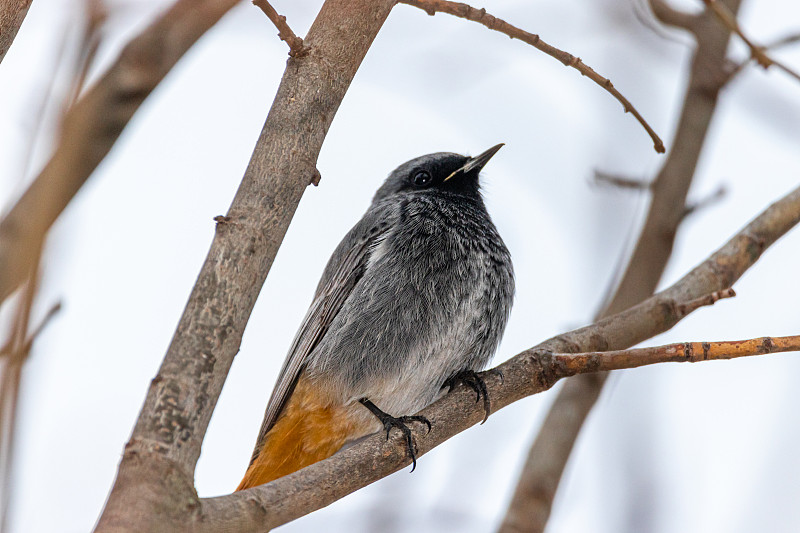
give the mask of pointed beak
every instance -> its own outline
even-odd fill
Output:
[[[480,171],[486,164],[504,145],[504,143],[500,143],[490,148],[477,156],[470,158],[464,165],[464,166],[449,175],[444,181],[446,181],[461,173],[466,174],[474,170]]]

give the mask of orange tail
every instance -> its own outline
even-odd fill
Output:
[[[333,455],[348,441],[369,433],[375,429],[368,424],[364,424],[364,413],[357,412],[361,405],[329,405],[308,381],[301,377],[277,421],[267,434],[259,454],[248,468],[243,479],[236,490],[242,490],[269,482]]]

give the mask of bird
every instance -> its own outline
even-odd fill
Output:
[[[514,274],[510,254],[488,213],[480,189],[480,171],[504,144],[499,144],[474,157],[446,152],[431,153],[405,162],[391,172],[375,194],[366,213],[345,236],[326,265],[311,304],[289,350],[268,403],[251,460],[237,491],[264,484],[334,455],[342,447],[376,431],[398,428],[405,437],[407,451],[416,467],[415,449],[409,424],[416,422],[432,427],[423,416],[412,416],[460,382],[473,388],[488,414],[490,406],[483,379],[476,373],[487,366],[497,348],[509,317],[514,295]]]

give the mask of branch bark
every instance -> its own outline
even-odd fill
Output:
[[[652,199],[646,220],[635,248],[613,297],[599,316],[603,317],[618,313],[642,301],[655,291],[672,251],[677,230],[685,215],[686,198],[715,110],[719,92],[729,78],[726,71],[726,53],[731,32],[717,23],[713,14],[708,10],[694,18],[691,26],[697,42],[684,103],[671,150],[651,187]],[[540,532],[545,528],[560,479],[580,430],[603,387],[605,374],[579,376],[565,383],[552,406],[531,448],[504,520],[499,529],[500,533]],[[728,0],[733,14],[738,11],[740,0]]]
[[[290,60],[243,180],[226,216],[218,219],[216,235],[159,371],[150,388],[142,410],[124,454],[115,483],[97,527],[97,532],[146,531],[226,530],[209,526],[191,481],[207,426],[258,294],[304,190],[317,177],[315,163],[329,126],[364,56],[394,4],[394,0],[327,0],[304,40],[308,53]]]
[[[494,411],[522,398],[548,389],[569,372],[553,362],[550,352],[573,353],[624,349],[669,329],[703,301],[703,297],[730,287],[760,256],[764,250],[800,221],[800,187],[768,208],[710,257],[672,286],[636,306],[586,327],[555,337],[517,355],[484,375]],[[332,457],[268,484],[224,496],[200,499],[202,531],[250,533],[274,528],[327,505],[410,464],[403,441],[397,435],[387,443],[382,431],[342,451]],[[416,434],[418,457],[460,432],[483,421],[483,404],[476,404],[473,390],[460,386],[420,413],[432,422],[432,430],[426,434]],[[713,297],[704,301],[713,304]]]
[[[33,0],[0,0],[0,64],[14,40]]]
[[[0,302],[6,299],[23,281],[33,259],[32,253],[38,253],[47,231],[109,151],[139,106],[189,48],[239,0],[178,0],[165,13],[125,47],[117,60],[102,77],[64,116],[59,144],[46,166],[0,223]]]

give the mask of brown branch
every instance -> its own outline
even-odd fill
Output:
[[[663,24],[687,30],[694,33],[698,18],[695,14],[688,13],[673,7],[665,0],[649,0],[649,5],[654,16]]]
[[[634,106],[616,89],[610,80],[600,75],[587,65],[579,58],[546,43],[537,35],[529,33],[487,13],[485,9],[476,9],[467,4],[454,2],[446,0],[399,0],[398,2],[419,8],[432,16],[438,11],[479,23],[492,30],[505,34],[511,38],[520,40],[534,47],[564,64],[565,66],[573,68],[596,83],[613,96],[623,105],[624,112],[630,112],[645,129],[653,141],[655,150],[659,153],[665,153],[663,142]]]
[[[500,373],[488,372],[483,374],[494,410],[500,409],[522,398],[548,389],[567,374],[563,365],[547,362],[547,353],[575,353],[602,350],[622,350],[669,329],[681,319],[680,307],[716,291],[724,291],[756,262],[765,249],[800,221],[800,187],[768,208],[715,253],[671,287],[632,308],[580,329],[557,336],[519,354],[497,367]],[[235,531],[245,533],[267,530],[309,513],[410,464],[403,442],[396,436],[387,443],[382,432],[339,452],[331,458],[265,485],[219,497],[200,500],[203,531]],[[419,456],[483,419],[483,406],[474,402],[474,393],[463,387],[458,388],[421,412],[434,424],[430,433],[416,433],[416,442]]]
[[[686,198],[715,109],[719,92],[728,79],[726,55],[730,32],[718,24],[713,14],[706,11],[691,23],[697,46],[692,63],[686,95],[671,150],[651,187],[653,195],[645,224],[613,297],[599,316],[604,317],[631,307],[651,295],[657,286],[671,254],[678,227],[685,217]],[[500,528],[500,533],[541,532],[545,528],[560,479],[583,423],[599,395],[605,381],[605,374],[579,376],[567,381],[559,392],[531,448],[506,516]],[[740,0],[730,0],[734,13],[738,10]]]
[[[728,7],[716,0],[702,0],[726,27],[737,35],[750,49],[751,57],[761,66],[766,69],[773,65],[800,81],[800,74],[795,71],[781,62],[772,58],[766,53],[767,47],[755,44],[743,31],[735,15]]]
[[[3,59],[14,40],[33,0],[0,0],[0,63]]]
[[[727,194],[727,189],[725,185],[721,184],[710,194],[696,201],[686,204],[683,214],[684,218],[706,208],[713,205],[723,199]]]
[[[18,287],[32,263],[32,255],[21,250],[39,250],[49,228],[106,155],[138,107],[188,49],[235,4],[237,0],[178,0],[166,12],[139,35],[125,46],[117,60],[92,88],[72,106],[64,116],[60,140],[50,161],[0,223],[0,303]]]
[[[232,531],[215,515],[203,513],[193,483],[193,475],[208,424],[257,297],[304,190],[315,177],[314,166],[329,127],[348,88],[369,47],[394,5],[394,0],[326,0],[305,39],[309,52],[301,57],[290,57],[272,106],[247,169],[228,213],[216,224],[216,234],[159,372],[153,381],[131,437],[125,449],[116,480],[95,531]]]
[[[542,363],[546,366],[555,366],[564,367],[558,372],[568,375],[573,375],[590,372],[626,369],[667,362],[700,362],[714,360],[723,360],[774,353],[800,351],[800,335],[784,337],[764,337],[740,341],[698,342],[680,343],[644,348],[599,352],[591,352],[575,354],[543,354],[542,359],[552,359],[552,362]]]
[[[601,185],[612,186],[619,189],[626,189],[640,191],[648,190],[652,188],[652,183],[640,178],[632,178],[609,173],[595,169],[594,174],[594,184]]]
[[[278,35],[281,40],[286,42],[290,49],[289,55],[293,57],[297,57],[302,55],[307,52],[302,39],[293,32],[286,21],[286,17],[279,15],[267,0],[252,0],[254,4],[262,10],[279,31]]]

